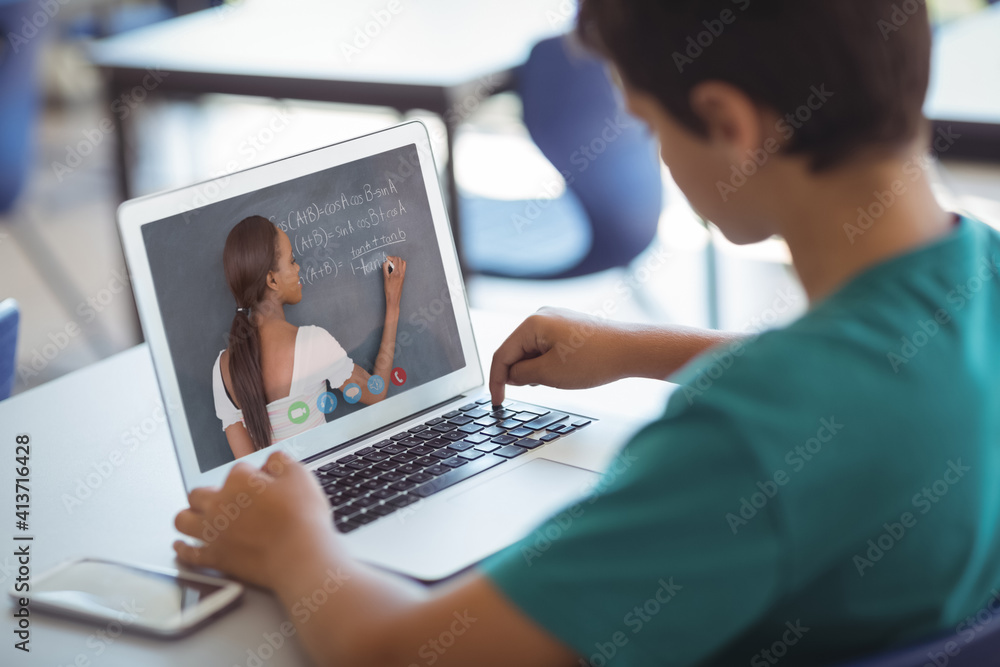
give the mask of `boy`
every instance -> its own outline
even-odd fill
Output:
[[[261,472],[238,463],[222,489],[196,489],[175,525],[191,537],[237,494],[264,480],[265,491],[223,535],[205,546],[175,545],[182,562],[216,568],[275,591],[292,615],[306,649],[321,664],[558,665],[818,664],[845,659],[954,628],[986,605],[1000,578],[1000,464],[1000,345],[999,235],[982,224],[941,210],[924,173],[930,133],[921,112],[929,75],[930,32],[923,3],[905,3],[909,14],[887,0],[583,0],[576,30],[583,41],[606,55],[630,110],[658,134],[663,160],[692,205],[736,243],[752,243],[779,234],[785,238],[811,305],[808,313],[790,326],[749,340],[718,332],[596,323],[565,311],[545,310],[527,319],[496,352],[489,383],[496,404],[508,383],[585,387],[635,374],[679,382],[662,418],[642,429],[622,451],[632,464],[562,522],[539,529],[553,540],[541,551],[534,535],[490,558],[474,572],[430,592],[351,560],[331,528],[325,497],[307,470],[280,453],[271,457]],[[296,605],[334,575],[338,578],[329,601],[307,616],[295,614]],[[585,345],[563,363],[556,350],[583,325],[594,328]]]

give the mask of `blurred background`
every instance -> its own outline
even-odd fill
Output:
[[[604,316],[751,331],[787,322],[807,306],[780,238],[744,248],[733,246],[691,212],[642,128],[618,121],[617,101],[599,62],[589,62],[558,37],[573,26],[574,0],[538,0],[530,3],[391,0],[359,3],[306,0],[245,0],[224,4],[194,1],[0,0],[0,303],[0,394],[24,392],[142,341],[116,228],[115,210],[124,198],[177,188],[417,118],[426,123],[449,199],[473,308],[525,317],[542,305],[557,304]],[[927,113],[942,129],[957,128],[958,139],[937,155],[933,168],[942,199],[995,225],[1000,218],[1000,50],[1000,7],[984,0],[929,1],[935,21],[935,78]],[[464,57],[469,44],[483,57]]]

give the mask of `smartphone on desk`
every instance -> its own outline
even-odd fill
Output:
[[[86,558],[62,564],[31,580],[26,591],[23,582],[8,592],[19,609],[27,599],[29,612],[36,610],[108,624],[120,624],[122,629],[167,638],[184,636],[235,606],[242,598],[245,588],[235,581],[175,570],[99,559]]]

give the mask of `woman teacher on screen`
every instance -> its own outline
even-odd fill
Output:
[[[386,391],[371,392],[368,381],[373,374],[387,379],[392,366],[406,262],[398,257],[388,257],[382,268],[386,301],[386,311],[381,342],[372,375],[353,362],[331,334],[319,326],[295,326],[285,319],[284,306],[298,303],[303,298],[299,270],[288,235],[262,216],[251,216],[239,222],[228,235],[223,252],[224,274],[237,306],[230,332],[228,347],[220,352],[213,369],[214,406],[236,459],[326,422],[317,402],[329,384],[352,398],[360,389],[360,403],[373,404],[383,400]]]

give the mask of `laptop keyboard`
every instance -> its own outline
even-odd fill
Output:
[[[325,464],[314,471],[329,498],[336,528],[345,533],[404,508],[462,481],[588,425],[592,420],[509,400],[495,410],[486,396],[430,419],[386,439]]]

